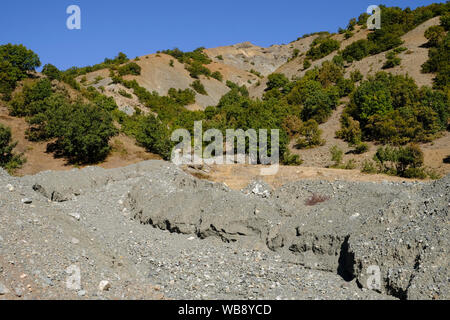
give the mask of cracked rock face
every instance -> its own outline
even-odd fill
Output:
[[[59,220],[76,212],[80,217],[66,222],[95,231],[110,250],[121,250],[117,237],[123,242],[132,237],[132,245],[125,249],[137,264],[146,263],[150,247],[157,255],[168,256],[157,250],[157,237],[164,237],[168,243],[163,248],[169,252],[180,245],[193,247],[196,242],[223,254],[220,262],[213,259],[205,270],[233,269],[225,264],[233,260],[228,254],[230,247],[244,268],[253,268],[249,260],[240,255],[246,250],[266,254],[269,270],[283,266],[290,270],[313,272],[312,280],[325,273],[343,285],[328,282],[328,288],[321,288],[318,292],[329,292],[321,298],[348,297],[340,288],[346,283],[356,292],[354,297],[368,298],[367,291],[376,295],[369,298],[430,299],[449,299],[449,231],[450,175],[439,181],[427,183],[382,183],[306,181],[293,182],[275,190],[261,181],[255,181],[240,192],[231,190],[224,185],[197,179],[172,164],[161,161],[149,161],[124,168],[108,170],[93,168],[63,172],[48,172],[18,179],[10,177],[0,169],[1,186],[13,185],[13,189],[3,188],[9,195],[19,191],[18,201],[25,196],[33,201],[33,208],[55,206],[67,214],[54,216]],[[168,278],[169,284],[174,287],[173,297],[196,298],[191,294],[196,286],[185,280],[177,287],[174,278]],[[283,296],[294,298],[309,298],[295,290],[291,279],[286,279]],[[208,289],[214,297],[235,298],[232,288],[224,284],[224,288]],[[158,264],[177,266],[178,254],[168,254],[169,260]],[[0,199],[0,209],[8,205],[9,196]],[[83,245],[83,236],[75,235],[78,240],[75,245]],[[220,279],[232,283],[236,278],[231,273],[229,278]],[[200,252],[188,252],[191,258],[197,255],[200,261]],[[253,287],[259,287],[262,282],[250,280]],[[104,279],[93,279],[94,287]],[[111,294],[121,286],[113,285]],[[183,279],[190,279],[189,275],[179,275]],[[256,297],[265,298],[272,297],[262,294]],[[147,244],[141,247],[142,240]],[[114,257],[122,255],[115,252]]]

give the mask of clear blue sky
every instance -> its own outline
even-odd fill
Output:
[[[52,63],[62,69],[77,66],[91,65],[103,61],[105,57],[115,57],[120,50],[132,58],[170,48],[178,47],[185,51],[194,49],[201,46],[214,47],[248,41],[260,46],[287,43],[306,33],[321,31],[336,32],[338,27],[345,27],[350,18],[355,17],[366,10],[369,5],[379,3],[373,0],[348,0],[338,1],[308,0],[171,0],[128,0],[124,1],[110,0],[2,0],[0,6],[0,44],[11,43],[21,43],[38,53],[43,64]],[[66,27],[67,14],[65,9],[72,4],[79,5],[82,11],[82,29],[69,31]],[[411,0],[406,1],[384,0],[382,4],[414,8],[418,6],[445,1]]]

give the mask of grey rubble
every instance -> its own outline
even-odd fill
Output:
[[[47,172],[21,178],[13,178],[0,169],[0,277],[5,288],[18,287],[18,274],[25,274],[35,289],[31,292],[25,290],[23,297],[83,299],[151,299],[155,298],[184,299],[449,299],[449,243],[450,175],[439,181],[424,183],[371,183],[311,181],[298,181],[274,190],[257,180],[241,192],[231,190],[224,185],[196,179],[169,162],[149,161],[127,167],[109,170],[93,167],[65,172]],[[78,265],[81,271],[81,294],[67,288],[67,267]],[[381,287],[372,291],[368,286],[371,265],[380,269]],[[314,194],[327,195],[328,201],[307,207],[304,202]],[[99,292],[98,287],[101,280],[111,283],[110,291]],[[31,204],[22,203],[23,198],[32,200]],[[6,185],[12,185],[15,189],[11,192]]]

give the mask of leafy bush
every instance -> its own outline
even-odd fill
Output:
[[[211,76],[213,78],[221,82],[223,81],[223,75],[218,71],[216,71],[212,73]]]
[[[60,80],[62,75],[61,71],[58,68],[51,64],[45,64],[43,68],[42,73],[47,76],[50,80]]]
[[[311,148],[322,145],[326,142],[320,138],[323,130],[319,129],[318,123],[312,119],[302,125],[299,132],[301,137],[297,140],[296,147],[300,149],[307,148]]]
[[[130,94],[126,91],[122,89],[120,89],[118,93],[124,97],[128,98],[132,98],[132,95]]]
[[[301,130],[303,126],[303,123],[299,117],[295,115],[288,115],[284,120],[282,125],[284,129],[290,138],[294,137],[300,134]]]
[[[190,72],[190,76],[193,78],[198,79],[200,75],[204,75],[208,77],[211,76],[211,71],[200,62],[196,61],[195,61],[188,65],[187,64],[186,70]]]
[[[348,96],[355,90],[355,86],[354,82],[350,79],[346,79],[342,78],[337,81],[337,86],[339,90],[339,93],[340,97],[344,97]]]
[[[179,104],[183,106],[186,106],[195,103],[195,95],[196,95],[194,91],[190,89],[186,89],[184,90],[171,88],[168,92],[168,96],[173,99]]]
[[[255,75],[260,78],[261,78],[265,77],[259,72],[253,69],[252,68],[249,72]]]
[[[358,144],[357,144],[354,152],[357,154],[361,154],[365,153],[369,150],[369,146],[365,143],[360,143]]]
[[[105,58],[103,63],[101,63],[91,66],[87,66],[82,68],[74,67],[65,70],[62,74],[61,80],[67,83],[76,89],[79,90],[74,84],[73,82],[76,77],[89,73],[103,69],[107,69],[108,68],[113,69],[117,69],[119,65],[121,65],[129,61],[125,53],[120,52],[114,59]]]
[[[204,75],[208,77],[211,76],[211,71],[206,67],[203,66],[209,64],[213,61],[204,53],[204,48],[200,47],[192,52],[183,52],[177,48],[170,50],[163,51],[163,53],[170,55],[177,59],[181,63],[185,64],[185,68],[190,72],[191,77],[197,79],[200,75]]]
[[[282,90],[288,85],[290,81],[289,80],[284,74],[278,73],[273,73],[268,76],[267,88],[266,91],[268,91],[274,89],[278,89]]]
[[[126,75],[132,75],[137,76],[141,74],[141,70],[142,70],[140,66],[134,62],[132,62],[123,66],[118,69],[119,75],[123,76]]]
[[[400,147],[396,148],[388,146],[379,148],[373,159],[379,163],[381,172],[408,178],[426,178],[426,173],[422,167],[424,162],[424,157],[423,153],[418,146],[414,144],[411,144],[405,147]]]
[[[13,173],[15,169],[20,168],[26,161],[22,154],[14,154],[13,150],[17,144],[12,142],[12,137],[10,128],[4,126],[4,125],[0,124],[0,167],[5,168],[8,172]]]
[[[369,174],[372,174],[377,173],[377,169],[375,163],[373,161],[369,160],[365,160],[362,167],[361,172]]]
[[[341,81],[344,80],[344,73],[343,68],[330,61],[325,61],[321,66],[321,68],[317,70],[317,78],[318,80],[324,88],[328,88],[328,87]]]
[[[306,83],[306,87],[302,90],[305,94],[304,98],[303,109],[301,113],[303,122],[313,118],[316,122],[321,123],[325,122],[331,114],[332,110],[336,108],[338,101],[338,94],[334,94],[331,90],[326,90],[321,87],[320,83],[312,81]]]
[[[52,87],[50,81],[47,79],[43,79],[32,83],[25,84],[22,91],[13,97],[9,104],[9,108],[11,116],[31,116],[46,110],[46,106],[45,99],[52,95]]]
[[[207,93],[204,86],[201,82],[200,80],[195,80],[191,85],[191,86],[194,90],[200,94],[205,95],[207,95]]]
[[[303,69],[306,70],[310,68],[311,66],[312,65],[310,60],[309,59],[305,59],[303,65]]]
[[[318,37],[313,41],[312,46],[306,54],[307,57],[314,61],[322,58],[339,49],[340,45],[339,41],[333,39],[329,37]]]
[[[332,62],[336,65],[340,67],[344,67],[345,60],[344,59],[341,54],[338,54],[333,57]]]
[[[387,61],[386,59],[386,61],[382,68],[384,69],[388,69],[392,68],[401,64],[401,60],[396,54],[394,51],[391,51],[386,54]]]
[[[436,28],[432,32],[428,32],[430,49],[429,52],[429,59],[422,67],[422,72],[427,73],[436,73],[436,76],[434,80],[434,87],[437,89],[443,90],[448,92],[450,85],[450,32],[442,36],[442,29]],[[448,13],[447,16],[442,17],[441,20],[442,27],[448,32]]]
[[[330,148],[331,160],[335,163],[330,167],[337,168],[342,164],[343,156],[343,150],[341,149],[336,145],[334,145],[334,146]]]
[[[354,33],[348,30],[344,33],[344,39],[346,39],[346,40],[350,38],[354,35]]]
[[[196,62],[198,62],[202,64],[209,64],[213,61],[203,52],[205,48],[201,47],[200,47],[191,52],[184,52],[177,48],[176,48],[172,50],[166,50],[162,52],[169,55],[170,55],[177,59],[180,63],[185,63],[190,64],[195,61]]]
[[[348,46],[343,50],[342,55],[345,60],[350,63],[354,61],[359,61],[366,57],[370,54],[371,50],[371,43],[367,40],[363,39],[354,42]]]
[[[424,35],[428,40],[427,46],[432,47],[437,47],[441,41],[443,41],[446,35],[446,31],[444,27],[442,26],[432,26],[426,30]]]
[[[352,81],[355,83],[361,81],[363,79],[363,75],[362,74],[359,70],[354,70],[356,71],[351,72],[351,76],[350,76]]]
[[[282,161],[283,165],[292,166],[298,166],[302,164],[303,162],[299,155],[290,153],[287,149],[282,159]]]
[[[355,145],[360,143],[362,138],[362,132],[360,127],[360,123],[347,114],[344,113],[342,117],[341,118],[341,123],[342,125],[340,130],[336,132],[336,136],[341,139],[348,142],[352,145]]]
[[[450,30],[450,14],[448,11],[446,14],[441,16],[440,23],[441,21],[441,26],[444,27],[445,30],[448,31]]]

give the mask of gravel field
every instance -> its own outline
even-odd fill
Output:
[[[196,179],[170,163],[159,161],[148,161],[123,168],[107,170],[95,167],[65,172],[45,172],[21,178],[12,177],[0,169],[0,299],[418,299],[449,299],[449,241],[450,177],[430,183],[297,181],[275,190],[256,180],[240,192],[231,190],[224,185]]]

